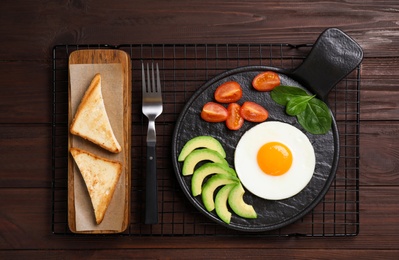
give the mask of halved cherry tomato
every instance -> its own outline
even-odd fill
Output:
[[[240,112],[241,107],[239,104],[235,103],[230,103],[227,109],[228,113],[228,116],[226,122],[226,126],[231,130],[236,130],[240,129],[244,122],[244,119],[241,117]]]
[[[241,117],[248,121],[253,122],[261,122],[265,121],[268,117],[268,112],[265,108],[258,104],[254,102],[249,101],[245,101],[241,107],[240,112]]]
[[[217,103],[213,102],[209,102],[204,105],[202,110],[201,113],[201,118],[206,121],[209,122],[221,122],[226,121],[227,117],[228,117],[228,113],[227,109],[223,106]]]
[[[236,102],[241,98],[243,94],[242,89],[239,83],[234,81],[229,81],[224,83],[217,87],[214,94],[215,100],[221,103],[231,103]]]
[[[278,74],[274,72],[270,71],[266,71],[257,75],[253,80],[252,85],[256,90],[261,91],[270,91],[281,84],[281,82]]]

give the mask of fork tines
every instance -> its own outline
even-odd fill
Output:
[[[157,183],[156,168],[156,142],[155,119],[161,114],[163,109],[161,87],[158,64],[156,64],[156,79],[155,81],[154,68],[154,64],[152,64],[151,75],[150,78],[149,66],[147,63],[147,72],[145,73],[144,65],[142,63],[142,112],[148,119],[147,142],[147,156],[146,158],[147,162],[146,185],[146,199],[145,224],[156,224],[158,221]],[[147,84],[146,84],[145,74],[147,73]]]

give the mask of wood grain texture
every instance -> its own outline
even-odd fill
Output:
[[[16,125],[2,124],[0,128],[0,188],[34,187],[47,188],[51,187],[51,162],[50,164],[51,153],[49,149],[51,146],[51,129],[50,125]]]
[[[383,59],[367,59],[362,65],[361,101],[361,120],[399,120],[399,101],[398,97],[399,93],[399,72],[399,58],[385,58]]]
[[[125,0],[117,3],[95,2],[85,0],[65,1],[61,3],[47,0],[37,2],[21,1],[9,1],[1,3],[3,9],[10,10],[1,16],[0,21],[3,45],[0,51],[0,60],[19,59],[25,60],[50,59],[50,47],[56,44],[68,44],[107,43],[107,44],[136,43],[267,43],[271,42],[306,43],[313,42],[325,27],[338,27],[347,32],[357,40],[365,50],[366,57],[396,56],[399,49],[399,29],[397,23],[398,3],[394,1],[326,1],[315,1],[311,4],[305,1],[270,1],[266,4],[262,1],[245,2],[241,1],[186,1],[150,2],[141,0],[133,2]],[[13,28],[17,28],[19,33],[15,34]]]
[[[385,121],[377,122],[373,121],[361,122],[360,133],[360,148],[361,146],[360,155],[360,170],[361,174],[360,179],[361,184],[366,185],[399,185],[399,144],[397,140],[399,132],[399,122]]]
[[[153,248],[164,249],[209,249],[220,249],[224,250],[237,249],[311,249],[307,252],[322,249],[336,250],[340,249],[351,250],[373,249],[378,250],[397,250],[399,226],[399,221],[397,214],[399,190],[398,186],[381,189],[377,187],[362,187],[360,196],[361,206],[360,236],[344,238],[303,238],[299,237],[283,238],[233,237],[214,236],[172,237],[125,237],[121,236],[99,237],[84,236],[78,237],[58,235],[52,235],[50,230],[51,216],[51,193],[50,189],[37,188],[33,189],[29,188],[0,189],[0,197],[3,198],[0,203],[0,235],[0,249],[57,249],[61,248],[70,250],[111,248],[122,249],[136,248],[147,249]]]
[[[0,82],[0,95],[1,99],[0,106],[0,123],[49,123],[51,119],[52,104],[51,89],[52,85],[51,80],[51,64],[47,61],[30,61],[26,62],[16,61],[0,61],[0,69],[1,73]]]
[[[187,249],[183,250],[179,249],[153,249],[149,250],[137,249],[113,250],[112,249],[98,250],[80,250],[76,251],[56,250],[49,251],[39,250],[29,250],[16,252],[12,251],[0,252],[0,256],[4,259],[8,259],[41,258],[45,256],[48,259],[59,259],[60,255],[67,255],[72,258],[87,259],[140,259],[184,259],[241,259],[276,259],[287,258],[301,260],[308,260],[310,256],[308,250],[294,249],[286,249],[283,251],[280,249],[262,249],[254,248],[252,249],[230,249],[226,250],[210,249]],[[399,255],[399,250],[353,250],[349,255],[348,251],[328,249],[314,249],[312,255],[316,258],[321,260],[326,259],[335,259],[350,260],[354,257],[361,259],[394,259]]]
[[[121,138],[122,156],[120,157],[123,167],[122,175],[121,177],[125,194],[122,197],[124,201],[120,202],[123,208],[123,216],[120,228],[113,230],[101,230],[99,229],[82,231],[77,229],[77,225],[75,207],[75,191],[77,190],[74,185],[75,179],[74,166],[75,162],[71,156],[69,156],[68,165],[68,221],[71,231],[75,233],[95,234],[118,233],[125,231],[129,224],[130,211],[131,169],[131,84],[131,67],[130,58],[127,53],[119,50],[79,50],[72,53],[69,58],[69,66],[77,64],[114,64],[116,63],[121,65],[120,77],[122,78],[121,92],[122,96],[121,101],[123,102],[120,113],[121,117],[116,119],[122,122],[122,134]],[[69,89],[69,116],[68,125],[70,125],[75,115],[72,112],[71,98],[72,88],[72,80],[70,77]],[[68,138],[68,150],[74,146],[74,141],[77,137],[69,133]],[[93,150],[96,151],[103,149],[96,147],[99,150]],[[114,157],[107,157],[106,158],[111,159]]]
[[[296,259],[398,259],[399,202],[399,149],[397,138],[399,127],[399,21],[399,3],[393,0],[333,1],[247,1],[227,0],[217,1],[133,1],[123,0],[114,2],[85,0],[55,1],[45,0],[33,1],[0,1],[0,71],[0,258],[93,258],[160,258],[181,259],[206,257],[214,259],[232,258],[279,259],[286,256]],[[51,234],[52,203],[51,198],[51,170],[65,165],[51,165],[52,75],[52,49],[55,44],[68,44],[181,43],[312,43],[326,27],[337,27],[345,31],[361,45],[365,54],[361,72],[360,117],[360,232],[358,236],[347,238],[265,238],[201,236],[197,237],[75,237]],[[165,108],[169,110],[175,98],[184,99],[189,98],[180,89],[176,94],[165,97]],[[143,142],[139,140],[132,145],[132,152],[140,155]],[[133,109],[140,109],[140,97],[133,96]],[[173,125],[165,124],[161,128],[170,134],[173,130]],[[58,71],[56,77],[64,78],[66,71]],[[168,122],[174,119],[172,114],[164,114]],[[136,129],[140,129],[140,117],[135,120]],[[63,147],[68,140],[59,140],[57,144]],[[132,161],[139,164],[142,160],[136,156]],[[64,156],[62,151],[56,150],[55,156]],[[159,156],[166,160],[170,155],[165,153]],[[159,166],[164,169],[171,165],[166,163]],[[141,188],[140,183],[135,183],[135,188]],[[162,139],[167,144],[167,134]]]

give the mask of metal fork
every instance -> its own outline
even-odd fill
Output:
[[[151,77],[150,76],[150,71],[148,63],[147,66],[147,73],[145,73],[144,63],[142,66],[142,113],[148,118],[147,145],[147,155],[146,159],[147,163],[146,184],[146,195],[145,224],[156,224],[158,220],[157,184],[156,149],[156,139],[155,120],[163,111],[161,87],[158,64],[156,64],[156,80],[155,82],[154,69],[154,64],[152,64]],[[146,83],[145,74],[147,74],[147,85]]]

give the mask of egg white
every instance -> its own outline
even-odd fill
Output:
[[[257,125],[246,132],[240,139],[236,148],[234,158],[235,170],[242,183],[250,192],[259,197],[270,200],[282,200],[294,196],[307,186],[313,175],[316,161],[313,147],[306,135],[294,126],[285,123],[274,121],[269,121]],[[287,146],[291,151],[293,160],[290,168],[285,174],[278,176],[272,176],[264,173],[260,168],[257,162],[257,154],[260,148],[265,144],[274,141],[279,142]]]

